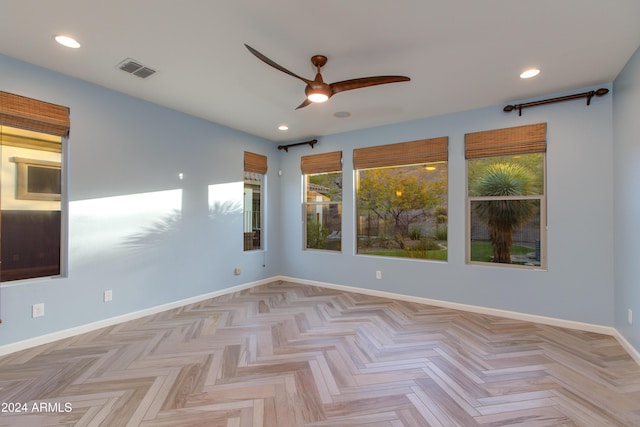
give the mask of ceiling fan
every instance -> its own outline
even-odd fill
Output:
[[[306,83],[305,93],[307,98],[295,109],[303,108],[312,103],[317,103],[324,102],[337,93],[376,85],[407,81],[411,78],[404,76],[376,76],[352,79],[328,84],[324,82],[320,72],[321,67],[325,65],[327,61],[327,57],[323,55],[315,55],[311,57],[311,62],[316,67],[317,71],[314,81],[302,77],[290,71],[276,63],[250,46],[245,44],[246,48],[259,59],[271,66],[291,76],[299,79]]]

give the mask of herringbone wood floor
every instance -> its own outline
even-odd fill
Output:
[[[0,403],[26,403],[27,413],[0,413],[0,425],[7,426],[289,426],[507,426],[640,426],[640,369],[613,337],[286,282],[276,282],[88,333],[0,358]]]

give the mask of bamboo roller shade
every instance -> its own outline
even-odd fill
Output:
[[[522,154],[546,152],[546,123],[540,123],[538,124],[528,125],[502,129],[465,134],[465,155],[466,159]]]
[[[17,128],[60,136],[64,136],[68,134],[70,126],[69,112],[69,108],[5,92],[0,91],[0,125],[4,125]]]
[[[342,171],[342,152],[340,151],[326,153],[303,156],[301,158],[301,169],[303,174],[310,174],[332,172]]]
[[[448,137],[440,137],[438,138],[428,139],[355,149],[353,155],[353,161],[354,169],[361,169],[416,164],[439,161],[446,161],[448,158]]]
[[[265,174],[267,171],[267,158],[266,156],[244,151],[244,172],[252,172],[261,174]]]

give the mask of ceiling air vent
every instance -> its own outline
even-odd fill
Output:
[[[134,75],[141,78],[146,78],[156,73],[156,71],[142,64],[138,61],[134,60],[130,58],[128,58],[123,61],[117,65],[117,68],[126,72]]]

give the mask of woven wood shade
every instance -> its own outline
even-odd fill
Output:
[[[439,161],[447,161],[448,157],[448,137],[438,137],[440,138],[427,139],[386,145],[356,149],[354,150],[353,159],[354,169],[361,169],[416,164]]]
[[[267,171],[267,157],[265,156],[249,152],[244,152],[244,172],[252,172],[261,174],[265,174]]]
[[[511,155],[546,152],[546,123],[535,124],[495,130],[472,133],[465,135],[465,155],[466,159]]]
[[[4,125],[17,128],[60,136],[64,136],[68,134],[70,126],[69,112],[69,108],[5,92],[0,91],[0,125]]]
[[[302,156],[301,161],[301,169],[303,174],[311,174],[333,172],[337,172],[342,170],[342,151],[335,151],[337,152],[332,152],[314,155]]]

